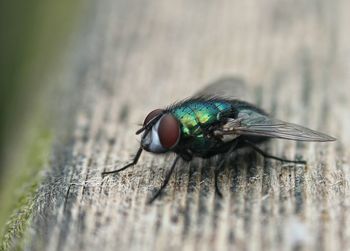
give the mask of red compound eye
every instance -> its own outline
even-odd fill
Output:
[[[158,129],[158,134],[161,145],[165,148],[169,149],[173,147],[177,144],[180,137],[180,128],[177,120],[170,114],[165,114],[161,119]]]
[[[144,126],[150,122],[150,121],[164,111],[161,109],[157,109],[155,110],[154,110],[147,115],[145,119],[143,124]]]

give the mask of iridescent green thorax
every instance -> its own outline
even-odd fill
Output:
[[[232,109],[232,105],[229,101],[215,100],[190,100],[185,102],[170,109],[170,112],[179,120],[181,129],[181,136],[183,141],[187,139],[191,141],[191,148],[196,151],[203,151],[211,146],[216,143],[212,140],[208,139],[203,133],[203,128],[207,128],[214,123],[219,122],[219,114],[224,111],[228,111]]]

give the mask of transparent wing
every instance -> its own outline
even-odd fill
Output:
[[[261,114],[254,111],[244,110],[239,113],[237,118],[229,120],[223,127],[221,132],[225,135],[231,134],[240,135],[262,136],[275,138],[279,138],[300,141],[316,141],[318,142],[333,141],[337,139],[323,133],[312,130],[302,126],[291,123],[286,122],[272,118],[266,115]]]
[[[219,130],[215,132],[219,135],[230,135],[234,136],[245,135],[270,137],[301,141],[319,141],[317,142],[334,141],[336,139],[328,135],[306,128],[302,126],[272,118],[265,114],[259,108],[253,107],[239,111],[236,119],[228,119],[228,122],[222,126]],[[212,83],[197,93],[194,97],[199,97],[206,96],[210,97],[235,98],[239,100],[253,101],[252,97],[248,96],[250,92],[247,91],[247,86],[242,79],[235,77],[224,77]],[[246,104],[243,106],[251,106],[250,104]]]
[[[224,77],[215,81],[204,88],[194,95],[194,97],[198,97],[205,96],[212,97],[231,98],[229,99],[236,98],[242,100],[250,101],[249,100],[247,88],[247,87],[243,79],[236,77]]]

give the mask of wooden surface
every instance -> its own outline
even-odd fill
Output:
[[[84,31],[68,54],[65,85],[70,88],[69,95],[57,102],[62,108],[57,130],[59,137],[54,147],[48,173],[37,197],[36,211],[27,245],[28,250],[350,250],[350,171],[349,167],[350,127],[349,107],[350,59],[349,1],[343,0],[332,1],[288,0],[210,1],[187,0],[175,1],[119,1],[108,0],[95,2],[85,24]],[[117,175],[102,179],[100,173],[105,169],[113,170],[113,164],[119,167],[128,162],[137,149],[139,143],[135,132],[149,111],[189,96],[207,84],[225,76],[237,76],[243,78],[254,101],[278,118],[328,133],[339,140],[334,143],[297,143],[290,141],[275,140],[263,147],[268,152],[293,159],[298,155],[307,160],[309,165],[288,165],[265,159],[253,153],[232,157],[220,176],[220,184],[224,197],[221,201],[215,196],[213,182],[213,162],[209,163],[200,160],[180,165],[161,199],[150,206],[146,205],[147,198],[160,187],[173,155],[164,157],[144,154],[137,165]]]

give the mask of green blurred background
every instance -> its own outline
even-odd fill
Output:
[[[26,223],[30,217],[31,200],[42,176],[41,171],[49,159],[51,142],[54,136],[50,115],[50,90],[56,87],[57,82],[51,80],[50,75],[58,65],[66,47],[70,44],[75,34],[79,33],[83,15],[86,11],[87,2],[64,0],[58,1],[36,0],[29,1],[18,0],[0,2],[0,137],[0,224],[1,228],[0,249],[8,248],[11,243],[16,246],[20,245],[18,239],[22,237]]]

